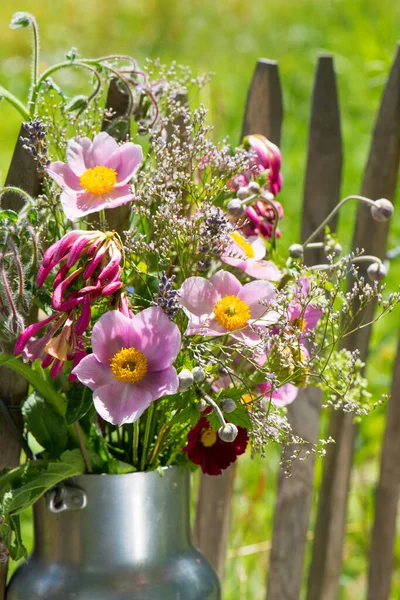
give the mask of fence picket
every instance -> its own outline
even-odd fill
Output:
[[[320,492],[311,566],[309,574],[307,600],[335,600],[338,594],[339,578],[341,569],[343,544],[346,520],[347,504],[356,432],[352,414],[334,411],[331,416],[329,433],[337,442],[329,446],[324,464],[324,472]],[[374,129],[370,151],[363,182],[361,194],[376,199],[384,196],[394,202],[400,156],[400,51],[399,48],[384,91]],[[385,254],[388,232],[388,223],[375,223],[370,214],[370,209],[364,204],[358,204],[353,244],[353,248],[363,248],[367,254],[374,254],[382,259]],[[351,350],[359,348],[363,362],[367,357],[372,325],[357,331],[346,339],[346,347]],[[371,305],[365,315],[367,323],[374,313]]]
[[[22,418],[18,408],[21,402],[26,396],[28,387],[25,378],[11,371],[6,366],[0,366],[0,469],[18,466],[21,448],[20,435],[22,428]],[[19,132],[18,139],[12,157],[5,183],[6,186],[13,186],[23,188],[29,195],[36,196],[40,191],[40,182],[37,174],[36,165],[31,154],[23,148],[21,137],[27,136],[23,124]],[[19,211],[24,204],[23,199],[15,193],[7,192],[0,197],[0,206],[4,209]],[[7,574],[7,564],[0,563],[0,600],[5,599],[5,586]],[[12,352],[12,346],[4,350]]]
[[[315,228],[329,213],[339,201],[342,164],[342,145],[339,104],[333,60],[331,56],[321,56],[318,61],[313,89],[303,206],[302,227],[302,239],[306,239]],[[305,461],[296,461],[293,465],[292,474],[289,478],[281,471],[278,477],[278,488],[275,512],[272,544],[267,583],[267,600],[297,600],[300,596],[304,558],[313,492],[314,468],[314,455],[310,455]],[[318,442],[320,417],[321,397],[320,389],[310,388],[301,391],[295,402],[288,407],[288,418],[294,434],[314,444]],[[305,258],[309,265],[325,261],[322,249],[309,249]],[[301,452],[303,456],[307,450],[309,445],[305,445]],[[334,221],[330,227],[336,227]],[[294,451],[292,446],[288,452]]]
[[[222,581],[223,579],[230,525],[231,507],[235,472],[235,464],[217,478],[201,474],[200,480],[194,532],[196,544],[213,565]],[[242,137],[255,133],[263,134],[278,146],[280,141],[283,112],[282,94],[279,76],[278,66],[275,61],[261,59],[257,62],[248,93],[243,124]]]

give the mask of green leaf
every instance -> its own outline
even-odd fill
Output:
[[[68,395],[68,401],[66,413],[66,420],[69,425],[71,425],[85,416],[93,405],[92,395],[88,387],[75,383],[71,385]]]
[[[39,364],[32,366],[24,363],[19,359],[11,355],[4,354],[0,354],[0,364],[8,367],[21,375],[37,390],[44,399],[48,401],[58,413],[64,416],[66,411],[66,404],[64,398],[56,391],[52,385],[46,378],[46,374]]]
[[[1,528],[2,539],[7,541],[11,558],[17,560],[27,554],[21,538],[19,516],[23,511],[30,507],[51,488],[68,478],[84,473],[85,465],[79,449],[63,452],[59,461],[50,462],[40,461],[31,461],[24,467],[22,477],[16,480],[13,487],[4,493],[0,506],[0,513],[4,519]]]
[[[28,430],[35,438],[40,445],[54,458],[58,458],[65,448],[67,444],[68,438],[67,428],[65,420],[55,409],[42,398],[35,393],[32,393],[23,404],[22,409],[25,424]]]
[[[12,210],[0,210],[0,221],[5,220],[7,220],[13,223],[17,221],[18,219],[18,213]]]

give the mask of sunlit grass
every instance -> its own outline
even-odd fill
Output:
[[[29,68],[29,31],[9,31],[8,24],[14,10],[30,10],[37,16],[42,32],[42,68],[60,58],[71,46],[77,46],[83,55],[96,55],[117,52],[133,54],[141,62],[147,56],[191,65],[195,72],[210,70],[216,74],[202,98],[216,127],[215,136],[229,135],[234,142],[238,141],[246,93],[256,59],[261,56],[278,60],[284,93],[285,115],[282,139],[284,186],[281,198],[286,214],[282,226],[284,247],[298,235],[306,153],[307,125],[314,68],[319,52],[334,53],[342,111],[345,161],[342,196],[359,191],[372,128],[382,89],[395,53],[400,21],[400,4],[391,0],[287,0],[254,0],[247,2],[240,0],[135,0],[115,0],[109,3],[94,0],[34,1],[3,0],[0,18],[0,82],[22,98],[27,95]],[[224,600],[262,600],[265,596],[265,583],[275,495],[278,452],[273,448],[265,461],[241,460],[237,481]],[[373,497],[385,410],[381,408],[362,423],[358,436],[349,512],[340,598],[355,600],[365,597],[365,580],[370,526],[373,513]],[[398,333],[399,313],[395,313],[375,328],[368,371],[374,396],[389,392],[392,365]],[[4,179],[19,127],[18,115],[2,101],[0,107],[0,179]],[[350,242],[355,207],[347,206],[341,217],[340,234]],[[396,290],[400,276],[400,266],[393,264],[387,281],[389,289]],[[391,228],[390,246],[400,245],[400,220],[397,215]],[[394,598],[400,595],[400,570],[395,575]]]

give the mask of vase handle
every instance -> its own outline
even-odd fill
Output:
[[[83,510],[87,505],[87,494],[82,488],[65,483],[61,483],[51,490],[47,496],[47,505],[50,512],[55,514],[69,510]]]

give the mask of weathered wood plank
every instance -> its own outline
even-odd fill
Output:
[[[308,152],[304,192],[302,223],[302,239],[305,240],[316,227],[339,202],[342,165],[342,143],[339,105],[333,60],[331,56],[321,56],[318,61],[313,91],[308,146]],[[300,596],[304,559],[313,493],[314,469],[314,454],[304,461],[295,461],[290,479],[283,472],[279,473],[277,498],[274,516],[274,526],[267,585],[267,600],[297,600]],[[295,402],[288,407],[288,418],[294,434],[313,444],[317,443],[319,435],[321,392],[315,388],[309,388],[301,391]],[[325,261],[322,249],[309,249],[305,258],[309,265]],[[302,451],[303,456],[309,446],[305,446]],[[333,229],[336,224],[334,220],[330,225]]]
[[[376,496],[375,512],[369,560],[368,600],[389,600],[394,562],[394,548],[396,532],[396,524],[400,491],[400,446],[399,442],[400,420],[400,342],[399,342],[394,370],[394,376],[392,384],[391,396],[388,402],[386,418],[386,423],[381,454],[380,473]]]
[[[201,474],[196,514],[195,533],[195,542],[201,550],[213,565],[222,581],[224,573],[224,569],[230,525],[232,494],[236,467],[232,466],[221,477],[212,477]],[[283,111],[282,94],[277,63],[273,61],[261,59],[257,63],[249,90],[243,124],[242,137],[255,133],[263,134],[278,146],[280,141]]]
[[[352,413],[332,412],[329,433],[337,442],[329,446],[324,466],[323,480],[320,492],[312,560],[309,576],[307,600],[333,600],[337,598],[341,567],[348,498],[356,432]],[[384,197],[394,201],[400,157],[400,49],[398,51],[384,91],[373,133],[370,151],[363,182],[361,193],[373,199]],[[371,218],[369,208],[364,204],[359,204],[357,214],[353,244],[354,248],[364,248],[367,254],[374,254],[383,259],[385,253],[388,231],[388,223],[377,223]],[[346,339],[346,348],[360,350],[362,360],[366,360],[372,326],[361,329]],[[372,305],[365,316],[367,322],[373,314]]]
[[[18,466],[19,462],[21,447],[18,434],[22,429],[22,419],[18,407],[26,395],[28,386],[24,378],[3,366],[0,366],[0,400],[1,404],[0,417],[0,469]],[[36,196],[40,191],[40,181],[37,174],[36,165],[31,154],[24,149],[21,137],[26,137],[26,132],[22,124],[18,137],[6,179],[5,185],[19,187],[23,189],[32,196]],[[24,203],[19,195],[7,192],[0,198],[0,204],[2,208],[19,211]],[[7,564],[0,564],[0,600],[5,599],[5,586],[7,574]],[[12,347],[5,349],[12,352]]]
[[[113,111],[113,115],[111,119],[105,118],[102,125],[102,130],[107,132],[119,141],[123,141],[130,134],[130,118],[126,116],[127,111],[129,104],[129,99],[128,95],[118,83],[118,79],[114,78],[110,81],[105,107]],[[109,229],[117,231],[120,234],[129,228],[129,220],[131,209],[130,203],[118,207],[104,212]],[[98,227],[99,223],[99,217],[96,213],[88,216],[88,220],[94,227]]]

